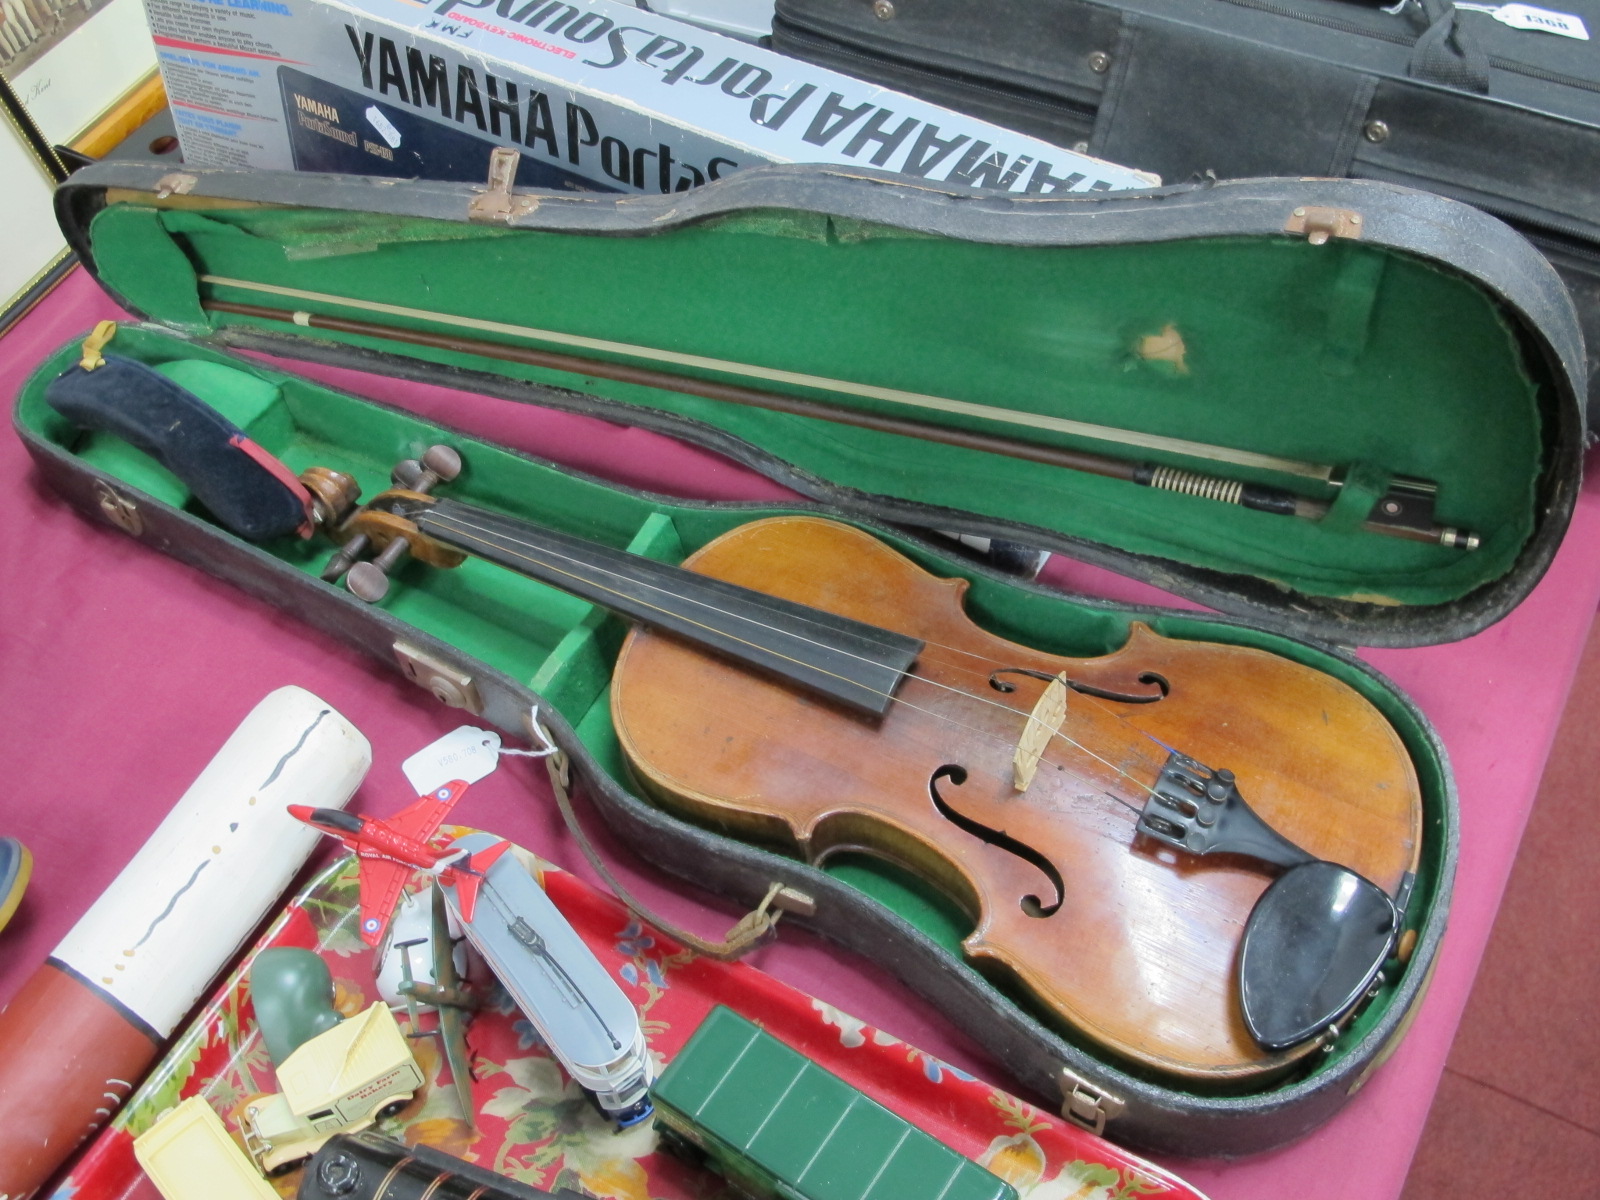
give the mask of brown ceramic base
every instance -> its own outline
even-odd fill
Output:
[[[92,985],[52,960],[40,968],[0,1014],[0,1198],[21,1200],[38,1187],[122,1104],[161,1049],[150,1030]]]

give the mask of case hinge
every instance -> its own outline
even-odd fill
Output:
[[[1283,227],[1286,233],[1302,235],[1313,245],[1325,244],[1330,238],[1358,239],[1362,236],[1363,220],[1361,214],[1352,210],[1327,207],[1303,206],[1294,209]]]
[[[535,210],[539,202],[535,197],[517,194],[512,191],[520,160],[520,152],[504,146],[495,148],[491,153],[486,188],[472,197],[468,209],[468,217],[470,221],[504,223]]]
[[[166,199],[173,195],[188,195],[198,183],[198,177],[187,173],[175,172],[163,176],[157,181],[155,191],[157,199]]]
[[[403,673],[412,681],[430,692],[443,704],[479,715],[483,712],[482,699],[471,675],[458,669],[425,651],[403,642],[396,642],[393,646],[394,655]]]
[[[1103,1134],[1108,1121],[1123,1113],[1127,1102],[1092,1083],[1065,1066],[1059,1068],[1060,1085],[1063,1097],[1061,1112],[1063,1118],[1098,1135]]]

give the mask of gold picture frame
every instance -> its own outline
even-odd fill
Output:
[[[0,177],[8,181],[3,201],[5,220],[0,222],[0,332],[9,327],[60,281],[75,259],[55,221],[52,199],[55,185],[68,175],[64,165],[2,75],[0,78]]]
[[[55,145],[70,144],[125,101],[130,92],[156,72],[156,54],[141,0],[0,0],[0,73],[37,128]]]

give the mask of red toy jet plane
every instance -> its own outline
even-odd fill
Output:
[[[288,813],[320,832],[336,838],[359,857],[360,911],[360,935],[369,946],[378,947],[406,882],[417,869],[436,875],[442,883],[456,887],[463,901],[463,917],[470,921],[483,873],[510,845],[504,840],[463,861],[461,854],[429,843],[467,788],[467,783],[457,780],[437,788],[391,818],[381,819],[335,809],[288,805]]]

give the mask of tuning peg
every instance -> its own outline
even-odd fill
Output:
[[[342,574],[351,593],[367,603],[375,603],[387,594],[390,575],[409,553],[409,543],[402,537],[396,537],[373,559],[367,562],[355,562],[371,543],[365,535],[355,535],[330,561],[323,573],[323,579],[336,579]],[[459,476],[462,466],[461,456],[451,447],[437,443],[427,449],[420,460],[408,459],[396,464],[391,473],[391,480],[400,488],[427,495],[437,484],[451,481]]]
[[[389,579],[385,570],[374,561],[364,561],[353,564],[345,575],[345,583],[348,590],[359,599],[367,603],[376,603],[386,595],[389,587]],[[398,538],[395,544],[404,545],[404,541]]]
[[[391,474],[392,481],[401,488],[426,493],[439,482],[451,482],[459,475],[462,464],[459,453],[449,446],[433,445],[425,452],[421,460],[409,459],[397,464]]]

